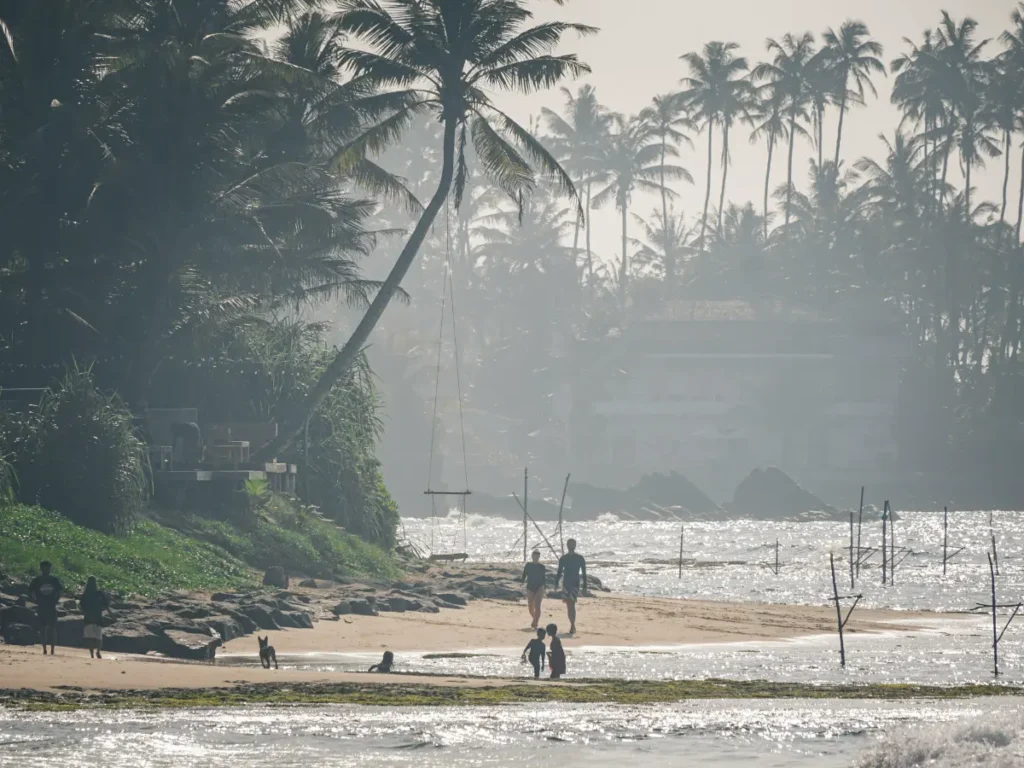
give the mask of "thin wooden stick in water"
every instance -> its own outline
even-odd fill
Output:
[[[993,560],[990,553],[988,559],[990,568],[992,606],[993,653],[994,665],[994,675],[999,676],[998,657],[997,611],[998,604],[996,597],[996,575]]]
[[[681,579],[682,575],[683,558],[684,538],[684,528],[681,524],[680,538],[679,553],[678,574],[678,578]]]
[[[942,562],[943,568],[943,576],[946,577],[947,568],[948,536],[948,506],[944,506],[944,511],[943,532],[944,530],[943,541],[943,558]]]
[[[857,535],[857,556],[856,575],[859,579],[860,571],[861,539],[861,534],[863,513],[864,493],[865,489],[862,485],[860,495],[860,500],[858,516]]]
[[[889,509],[889,518],[890,546],[889,551],[890,559],[889,580],[890,586],[894,585],[896,561],[895,532],[895,524],[894,515],[890,506]]]
[[[845,651],[843,631],[843,620],[838,592],[836,575],[834,561],[834,555],[830,552],[830,564],[835,603],[837,614],[837,622],[840,644],[841,666],[845,668]]]
[[[523,510],[523,557],[524,563],[528,562],[528,475],[528,466],[524,470],[524,485]]]
[[[881,549],[882,555],[882,583],[884,586],[887,582],[887,517],[889,506],[887,499],[883,505],[882,526],[882,545]]]
[[[561,553],[563,556],[565,553],[564,539],[563,532],[563,510],[569,482],[571,475],[571,473],[567,475],[564,486],[559,509],[558,528]]]
[[[777,538],[775,545],[775,575],[779,575],[779,541]]]
[[[854,534],[853,513],[851,509],[850,514],[850,529],[849,552],[849,565],[851,589],[855,588],[854,563]]]

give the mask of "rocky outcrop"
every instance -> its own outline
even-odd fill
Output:
[[[274,619],[270,611],[264,606],[255,604],[239,605],[239,612],[247,617],[256,624],[257,628],[263,630],[276,630],[281,628]]]
[[[108,629],[104,629],[104,650],[116,653],[146,654],[158,650],[160,643],[160,636],[148,627],[134,622],[119,622]]]
[[[16,605],[12,605],[0,610],[0,630],[2,630],[10,624],[17,624],[26,625],[34,627],[36,624],[36,617],[35,612],[26,606]]]
[[[169,656],[187,660],[201,661],[214,660],[216,649],[222,645],[221,638],[212,634],[195,631],[188,631],[180,629],[165,629],[162,633],[160,645],[160,651]]]
[[[34,626],[25,624],[11,622],[4,626],[2,630],[2,634],[5,644],[23,646],[30,646],[36,644],[38,634]]]
[[[264,586],[272,586],[284,589],[289,589],[289,579],[287,574],[284,569],[278,566],[272,566],[266,570],[264,577],[262,582]]]
[[[732,513],[757,519],[770,519],[774,520],[790,518],[807,519],[807,513],[818,512],[825,518],[831,517],[836,511],[822,500],[802,487],[782,471],[773,467],[763,470],[757,469],[752,472],[740,483],[735,492],[733,501],[729,508]]]

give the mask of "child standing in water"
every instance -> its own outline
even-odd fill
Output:
[[[561,676],[566,673],[566,658],[560,638],[557,635],[557,627],[554,623],[546,626],[546,633],[550,640],[549,664],[551,672],[550,679],[560,679]]]
[[[524,650],[522,658],[525,663],[528,657],[530,662],[533,666],[535,679],[539,679],[541,667],[546,655],[546,648],[544,641],[546,633],[545,629],[538,628],[536,637],[529,642]]]
[[[382,661],[370,667],[368,671],[370,672],[385,673],[391,673],[394,662],[394,654],[390,650],[384,652]]]

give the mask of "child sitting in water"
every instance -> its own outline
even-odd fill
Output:
[[[546,626],[546,632],[550,640],[549,664],[551,672],[550,679],[559,679],[562,675],[566,673],[566,658],[560,638],[557,637],[557,627],[554,623]]]
[[[541,666],[546,656],[546,647],[544,643],[546,632],[543,628],[536,629],[537,637],[533,639],[527,644],[522,657],[523,662],[529,661],[533,666],[535,679],[539,679]]]
[[[370,667],[369,672],[390,673],[394,662],[394,654],[390,651],[385,651],[381,662]]]

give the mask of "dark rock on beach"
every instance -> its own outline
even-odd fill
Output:
[[[37,632],[35,626],[13,622],[3,626],[2,635],[5,643],[9,645],[28,646],[36,644],[37,640]]]
[[[264,586],[273,586],[285,589],[289,589],[289,579],[287,574],[284,569],[278,566],[272,566],[266,571],[262,582]]]
[[[178,629],[165,629],[162,634],[162,639],[159,650],[166,655],[175,658],[200,661],[211,660],[215,657],[216,649],[222,645],[222,641],[220,637],[196,631],[186,631]]]

